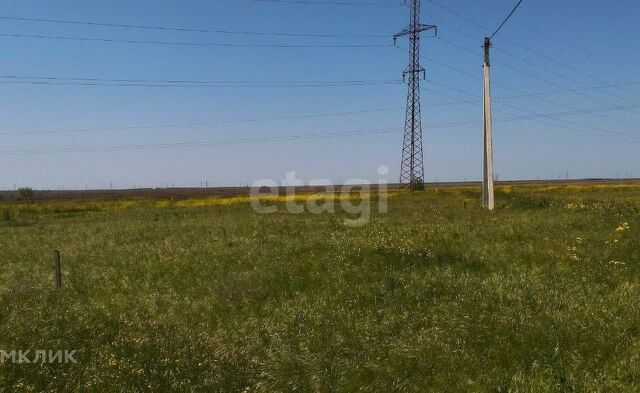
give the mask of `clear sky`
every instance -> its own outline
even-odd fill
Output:
[[[34,0],[0,1],[0,22],[0,187],[75,188],[195,186],[206,180],[211,185],[243,185],[261,178],[283,179],[290,170],[306,181],[319,178],[341,181],[356,178],[379,180],[376,170],[381,164],[390,167],[389,181],[398,180],[407,86],[400,83],[307,86],[292,86],[290,82],[398,81],[408,61],[405,40],[393,49],[391,36],[408,24],[408,9],[391,0],[347,0],[342,1],[312,0],[293,2],[238,0]],[[640,176],[640,39],[640,2],[635,0],[597,1],[524,0],[520,10],[494,40],[492,72],[495,103],[495,166],[500,179],[522,179],[576,177]],[[487,29],[495,29],[513,6],[514,0],[423,0],[422,22],[440,25],[439,39],[424,37],[421,58],[428,71],[422,94],[427,181],[477,180],[481,178],[482,136],[482,58],[481,45]],[[236,34],[97,26],[17,20],[6,17],[171,27],[205,30],[334,35],[338,37]],[[249,84],[220,85],[168,82],[172,81],[283,82],[277,86]],[[153,44],[149,41],[241,45],[229,46]],[[155,80],[152,86],[132,86],[141,82],[113,82],[105,80]],[[325,137],[292,140],[289,136],[320,135]],[[72,80],[67,78],[96,78],[102,81]],[[284,117],[289,119],[254,121],[249,120]],[[141,145],[137,150],[121,148]]]

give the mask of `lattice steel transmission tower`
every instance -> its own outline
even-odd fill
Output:
[[[422,142],[421,112],[420,99],[420,79],[426,79],[425,69],[420,64],[420,32],[433,29],[437,36],[437,26],[420,24],[420,10],[421,0],[405,0],[405,4],[410,3],[410,25],[394,36],[394,43],[399,37],[408,36],[410,43],[410,63],[403,73],[403,80],[408,80],[408,91],[406,116],[400,179],[400,183],[413,189],[423,189],[425,180],[424,171],[424,158]]]

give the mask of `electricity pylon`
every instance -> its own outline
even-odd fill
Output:
[[[424,159],[422,141],[420,94],[420,79],[426,79],[425,69],[420,66],[420,32],[433,29],[437,35],[437,26],[420,24],[420,0],[409,0],[411,12],[410,19],[410,25],[394,36],[394,43],[399,37],[408,36],[410,43],[410,63],[403,73],[403,80],[408,80],[408,91],[406,115],[404,139],[401,166],[400,183],[413,189],[424,189]]]

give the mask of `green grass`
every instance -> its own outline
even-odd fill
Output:
[[[55,205],[48,209],[0,203],[0,350],[78,349],[77,364],[0,364],[0,391],[174,391],[227,392],[256,391],[380,392],[507,391],[530,392],[559,391],[639,391],[640,381],[640,188],[554,187],[515,187],[498,190],[498,211],[492,215],[480,209],[478,189],[462,188],[399,195],[391,199],[389,214],[373,213],[371,223],[358,229],[343,226],[344,214],[328,215],[254,214],[247,203],[226,206],[158,208],[144,202],[125,209],[101,209],[100,202]],[[52,249],[63,252],[64,290],[54,290]],[[630,229],[615,231],[626,221]]]

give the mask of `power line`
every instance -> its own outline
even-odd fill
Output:
[[[208,47],[220,47],[231,48],[235,47],[242,48],[291,48],[295,49],[310,48],[345,48],[349,49],[362,48],[392,48],[392,45],[372,44],[244,44],[222,43],[176,41],[139,40],[127,39],[115,39],[86,37],[45,35],[23,34],[0,33],[0,37],[22,39],[38,39],[49,40],[72,41],[94,42],[115,43],[146,45],[173,46]]]
[[[627,86],[640,85],[640,82],[633,81],[631,82],[620,82],[611,84],[607,84],[596,86],[591,86],[579,88],[547,91],[532,93],[527,93],[505,97],[501,98],[503,99],[520,98],[540,96],[549,95],[553,95],[565,93],[572,93],[580,91],[599,90],[621,87],[622,86]]]
[[[548,68],[532,62],[499,48],[497,50],[517,59],[525,63],[553,74],[563,79],[567,79],[586,87],[585,83],[557,72]],[[517,67],[515,67],[501,61],[494,61],[494,63],[501,65],[516,72],[550,85],[563,88],[563,85],[557,83],[525,71]],[[448,40],[440,36],[437,38],[448,44],[473,55],[477,56],[476,52],[459,44]],[[572,92],[597,102],[604,103],[611,105],[612,103],[590,95],[582,93],[582,89],[573,89],[566,92]],[[622,90],[628,93],[637,94],[625,88],[625,85],[619,84],[617,85],[609,84],[607,85]],[[620,96],[606,91],[604,93],[618,99],[626,100],[626,98]],[[453,29],[469,37],[474,38],[474,36],[454,27]],[[592,78],[600,83],[608,84],[601,79],[597,78]],[[544,101],[559,105],[559,104],[549,100]],[[618,121],[629,122],[619,119],[614,119]],[[593,90],[589,88],[583,90]],[[636,110],[632,112],[638,113]]]
[[[317,118],[347,116],[359,114],[376,113],[398,111],[404,111],[405,107],[393,107],[389,108],[382,108],[337,112],[333,112],[314,114],[306,114],[285,116],[267,117],[247,119],[225,120],[209,122],[161,124],[149,125],[141,125],[110,127],[94,128],[59,129],[55,130],[39,130],[8,132],[0,133],[0,135],[28,135],[51,134],[80,133],[95,133],[121,131],[128,131],[169,128],[183,128],[200,127],[218,125],[247,123],[290,120],[297,120]],[[432,107],[453,105],[470,103],[472,101],[455,99],[449,102],[426,104],[422,105]]]
[[[609,130],[593,128],[594,131],[578,129],[578,128],[551,123],[547,121],[539,119],[541,117],[551,120],[559,121],[581,127],[587,127],[574,122],[553,118],[553,114],[538,114],[538,116],[533,116],[527,119],[544,125],[569,131],[576,133],[602,137],[607,139],[620,141],[631,142],[635,143],[639,141],[640,136],[614,132]],[[462,94],[478,98],[471,104],[475,106],[481,102],[479,97],[463,90],[458,89],[456,90]],[[502,103],[503,106],[518,110],[522,110],[533,114],[536,113],[513,105]],[[438,92],[431,91],[432,93],[451,98],[456,98],[453,96]],[[508,115],[515,116],[515,115],[500,109],[496,109],[495,111]],[[452,87],[434,82],[432,83],[451,88]]]
[[[300,81],[241,81],[199,80],[177,79],[134,79],[112,78],[79,77],[46,76],[38,75],[0,75],[0,79],[37,80],[68,81],[110,82],[137,83],[156,83],[179,84],[194,84],[198,85],[203,84],[207,85],[211,84],[216,85],[220,84],[225,85],[291,85],[296,86],[300,85],[304,86],[309,85],[330,85],[357,84],[400,83],[402,80],[356,80]]]
[[[333,5],[356,6],[399,6],[404,4],[397,2],[364,2],[342,1],[329,1],[321,0],[317,1],[295,0],[249,0],[251,1],[261,3],[274,3],[291,4],[314,5]]]
[[[377,113],[399,111],[404,110],[404,107],[390,107],[388,108],[380,108],[360,110],[336,112],[330,112],[314,114],[305,114],[285,116],[265,117],[246,119],[224,120],[208,122],[201,122],[141,125],[109,127],[42,130],[38,130],[7,132],[0,133],[0,135],[29,135],[52,134],[79,133],[94,133],[143,130],[170,128],[187,128],[231,124],[292,120],[298,120],[318,118],[347,116],[359,114]],[[445,106],[463,104],[476,104],[477,100],[460,100],[455,97],[434,91],[430,90],[428,91],[452,99],[448,102],[425,104],[423,106],[430,107]],[[589,110],[566,111],[565,113],[572,113],[577,112],[584,113],[589,113]],[[516,96],[503,97],[502,100],[507,100],[522,97]],[[515,114],[505,113],[513,117],[519,116]],[[622,106],[612,107],[618,109],[625,109]],[[467,93],[461,90],[456,89],[456,91]],[[550,92],[547,94],[553,94],[556,92]]]
[[[613,107],[593,108],[545,113],[541,113],[531,112],[531,115],[512,115],[505,117],[492,120],[495,122],[508,122],[528,120],[532,120],[542,118],[552,118],[566,116],[579,115],[602,112],[617,111],[625,109],[623,106],[615,106]],[[470,121],[465,121],[446,123],[427,124],[426,127],[430,129],[439,128],[445,128],[472,125],[478,125],[483,123],[483,121],[477,120],[468,120]],[[640,143],[640,136],[632,136],[628,135],[629,138],[636,139]],[[440,92],[431,91],[432,93],[441,94]],[[478,103],[474,100],[474,104]]]
[[[544,35],[552,39],[556,43],[560,42],[567,48],[581,52],[581,54],[589,58],[593,55],[587,48],[581,47],[574,41],[569,40],[564,37],[565,36],[553,34],[546,30],[534,27],[530,24],[526,23],[526,21],[521,21],[519,25],[538,35]],[[487,7],[491,7],[494,11],[498,11],[495,6],[495,2],[491,2],[490,0],[485,0],[484,2]]]
[[[403,106],[393,108],[381,108],[362,110],[308,114],[257,118],[247,119],[225,120],[209,122],[201,122],[147,125],[140,125],[113,127],[91,128],[48,130],[40,130],[24,131],[5,133],[0,133],[0,135],[19,135],[42,134],[82,133],[121,131],[155,129],[189,127],[198,127],[218,125],[246,123],[291,120],[346,116],[359,114],[387,112],[404,110]]]
[[[538,76],[503,62],[493,61],[495,63],[536,80],[560,88],[564,88],[564,86],[560,84]],[[569,92],[592,100],[599,103],[607,105],[614,105],[613,103],[585,93],[578,89],[574,89]],[[538,95],[531,95],[541,101],[571,109],[576,109],[574,106],[563,104],[557,101],[541,97]],[[459,49],[476,56],[476,52],[470,49],[441,37],[439,39],[448,44]],[[446,67],[475,78],[475,76],[471,74],[433,59],[432,61]],[[493,83],[496,85],[517,93],[523,93],[523,91],[509,87],[499,83]],[[595,116],[617,121],[627,122],[618,118],[612,119],[606,115],[596,114]],[[629,109],[631,112],[638,113],[635,110]]]
[[[354,80],[332,81],[225,81],[199,80],[171,79],[131,79],[109,78],[75,77],[44,76],[28,75],[0,75],[0,79],[18,79],[20,82],[9,82],[0,80],[0,84],[5,83],[33,83],[40,84],[39,80],[68,82],[69,81],[97,82],[94,86],[100,86],[104,83],[133,83],[129,85],[104,85],[108,86],[165,86],[157,85],[162,83],[172,87],[178,87],[182,84],[187,85],[210,85],[228,87],[256,86],[261,87],[286,87],[345,86],[400,84],[402,80]],[[515,95],[501,98],[507,99],[558,94],[586,90],[603,89],[623,85],[640,85],[640,82],[620,82],[615,84],[588,87],[580,89],[559,90]],[[424,106],[438,106],[468,103],[469,101],[456,100],[450,102],[426,104]],[[355,113],[372,112],[367,110],[355,112],[339,112],[342,113]],[[464,71],[450,67],[459,72],[464,73]],[[86,84],[93,87],[93,84]]]
[[[429,2],[446,11],[449,13],[454,15],[460,18],[465,20],[469,23],[488,33],[488,29],[484,26],[483,26],[471,19],[448,7],[443,5],[438,2],[433,0],[429,0]]]
[[[0,84],[25,85],[65,86],[79,86],[102,87],[132,87],[155,88],[223,88],[227,87],[240,88],[303,88],[365,86],[396,85],[403,83],[400,81],[367,81],[340,83],[320,83],[298,84],[288,84],[284,83],[278,84],[262,84],[258,83],[252,84],[247,83],[235,84],[231,83],[209,84],[164,84],[156,83],[152,84],[148,83],[119,83],[97,82],[43,81],[27,81],[22,80],[18,81],[0,81]]]
[[[490,37],[490,39],[493,39],[494,37],[502,28],[514,14],[519,7],[523,1],[524,0],[519,0],[518,2],[513,9],[500,25],[497,29]]]
[[[183,142],[148,144],[123,145],[100,147],[91,146],[87,147],[73,147],[50,149],[13,150],[0,151],[0,156],[19,155],[33,155],[67,153],[100,152],[139,150],[153,150],[177,148],[188,148],[239,144],[263,142],[284,142],[311,139],[321,139],[338,137],[398,133],[403,130],[396,128],[383,128],[381,129],[369,129],[323,133],[287,135],[281,136],[250,138],[228,139],[212,141],[188,142]],[[613,107],[609,108],[594,108],[575,111],[569,111],[549,113],[535,113],[531,115],[519,115],[496,119],[495,122],[508,122],[526,120],[534,120],[541,117],[561,116],[587,113],[595,111],[605,111],[616,110],[620,108]],[[429,124],[425,126],[430,129],[460,127],[480,124],[482,121],[471,120],[457,122]],[[621,139],[628,142],[640,143],[640,137],[636,139]]]
[[[84,26],[137,29],[147,30],[170,31],[218,34],[261,36],[301,37],[316,38],[387,38],[389,35],[375,34],[329,34],[285,32],[242,31],[221,29],[209,29],[185,27],[178,27],[149,25],[127,24],[103,22],[70,20],[62,19],[36,18],[0,16],[0,20],[8,20],[26,22],[30,22],[54,24],[79,25]]]
[[[577,84],[585,86],[586,84],[582,81],[560,73],[552,69],[533,62],[522,57],[514,54],[500,47],[494,47],[495,49],[507,55],[546,72],[553,74],[562,79],[571,81]],[[477,37],[455,26],[438,21],[439,25],[446,26],[447,29],[453,30],[473,40],[477,40]],[[451,45],[456,46],[460,49],[473,54],[475,57],[477,53],[465,47],[458,45],[439,36],[438,38]],[[506,37],[506,39],[516,45],[520,46],[524,49],[536,54],[536,57],[546,57],[546,55],[540,53],[527,48]],[[620,89],[622,89],[626,92],[636,95],[638,94],[623,88],[627,85],[625,84],[614,85],[612,84],[605,85]],[[604,93],[616,98],[621,99],[622,97],[608,92]],[[602,83],[606,84],[609,83],[598,78],[592,78],[602,84]],[[573,73],[581,73],[579,70],[575,69]],[[581,91],[579,88],[572,91]],[[583,90],[591,90],[589,87]],[[495,63],[502,64],[499,61]],[[485,28],[480,29],[485,30]]]
[[[564,63],[546,54],[530,48],[507,37],[505,37],[506,40],[519,47],[533,54],[538,58],[542,58],[561,66],[566,69],[600,83],[608,83],[607,81],[580,70],[573,66]],[[466,21],[467,22],[487,34],[489,33],[489,29],[487,27],[480,24],[474,20],[434,0],[428,0],[433,4],[447,12]],[[640,95],[623,87],[615,87],[619,90],[634,95]],[[607,92],[608,95],[620,99],[624,99],[619,96],[612,93]],[[474,39],[476,38],[466,33],[462,33]],[[453,28],[459,32],[461,30]]]
[[[601,134],[613,134],[617,136],[636,138],[636,136],[612,131],[610,129],[604,130],[599,128],[581,124],[567,120],[559,119],[555,121],[560,121],[567,124],[595,131]],[[474,94],[461,89],[443,84],[435,81],[430,81],[434,84],[442,86],[465,95],[478,99],[481,98]],[[473,74],[457,69],[445,63],[441,63],[431,60],[438,64],[446,67],[471,77],[476,78]],[[530,114],[535,114],[535,112],[507,103],[502,103],[502,105],[519,111],[523,111]],[[575,131],[575,129],[569,128],[538,120],[538,122],[555,127],[563,128]],[[499,84],[504,88],[517,92],[518,90],[505,85]],[[558,106],[563,106],[570,109],[577,109],[571,106],[561,105]],[[514,115],[497,109],[496,111],[510,115]],[[452,96],[441,94],[443,93],[437,93],[450,98],[452,98]],[[584,132],[581,130],[576,130],[579,132]],[[598,116],[592,113],[590,114]]]
[[[35,85],[58,86],[79,86],[102,87],[132,87],[155,88],[218,88],[232,87],[234,88],[243,87],[257,87],[280,88],[305,87],[305,88],[318,87],[333,87],[356,86],[387,85],[396,85],[402,82],[367,83],[335,84],[320,84],[298,85],[261,85],[257,84],[253,85],[235,85],[231,84],[209,85],[169,84],[132,84],[121,83],[117,84],[111,83],[70,82],[25,81],[0,81],[0,84],[23,85]]]
[[[583,134],[600,136],[605,138],[626,141],[636,142],[636,138],[640,138],[639,136],[621,133],[584,125],[564,119],[554,119],[552,115],[544,114],[542,117],[561,122],[571,126],[565,126],[556,124],[543,120],[532,118],[530,120],[549,126]],[[431,81],[432,84],[438,85],[452,90],[479,100],[481,97],[461,89],[444,84],[435,81]],[[525,112],[536,116],[535,112],[510,104],[502,103],[502,106]],[[496,109],[496,111],[512,116],[515,114]],[[436,92],[436,94],[451,98],[456,98],[446,94]],[[576,127],[580,127],[586,129],[586,130],[575,128]]]
[[[512,40],[508,40],[513,44],[520,47],[525,50],[533,54],[537,57],[543,58],[562,67],[582,76],[598,82],[599,83],[609,83],[602,79],[580,70],[574,66],[568,65],[543,53],[540,52],[522,45]],[[623,87],[617,87],[617,89],[626,93],[638,96],[639,94],[628,90]],[[616,98],[621,99],[621,97],[611,93],[607,94],[611,96]]]
[[[0,151],[0,156],[21,155],[30,155],[91,152],[102,152],[140,150],[150,150],[215,146],[250,143],[265,142],[278,142],[293,141],[311,139],[317,139],[363,135],[394,133],[402,131],[396,128],[393,129],[387,128],[385,129],[375,129],[337,132],[309,134],[304,134],[280,136],[252,138],[230,139],[211,141],[146,144],[109,146],[103,147],[74,147],[54,149],[9,150]]]

